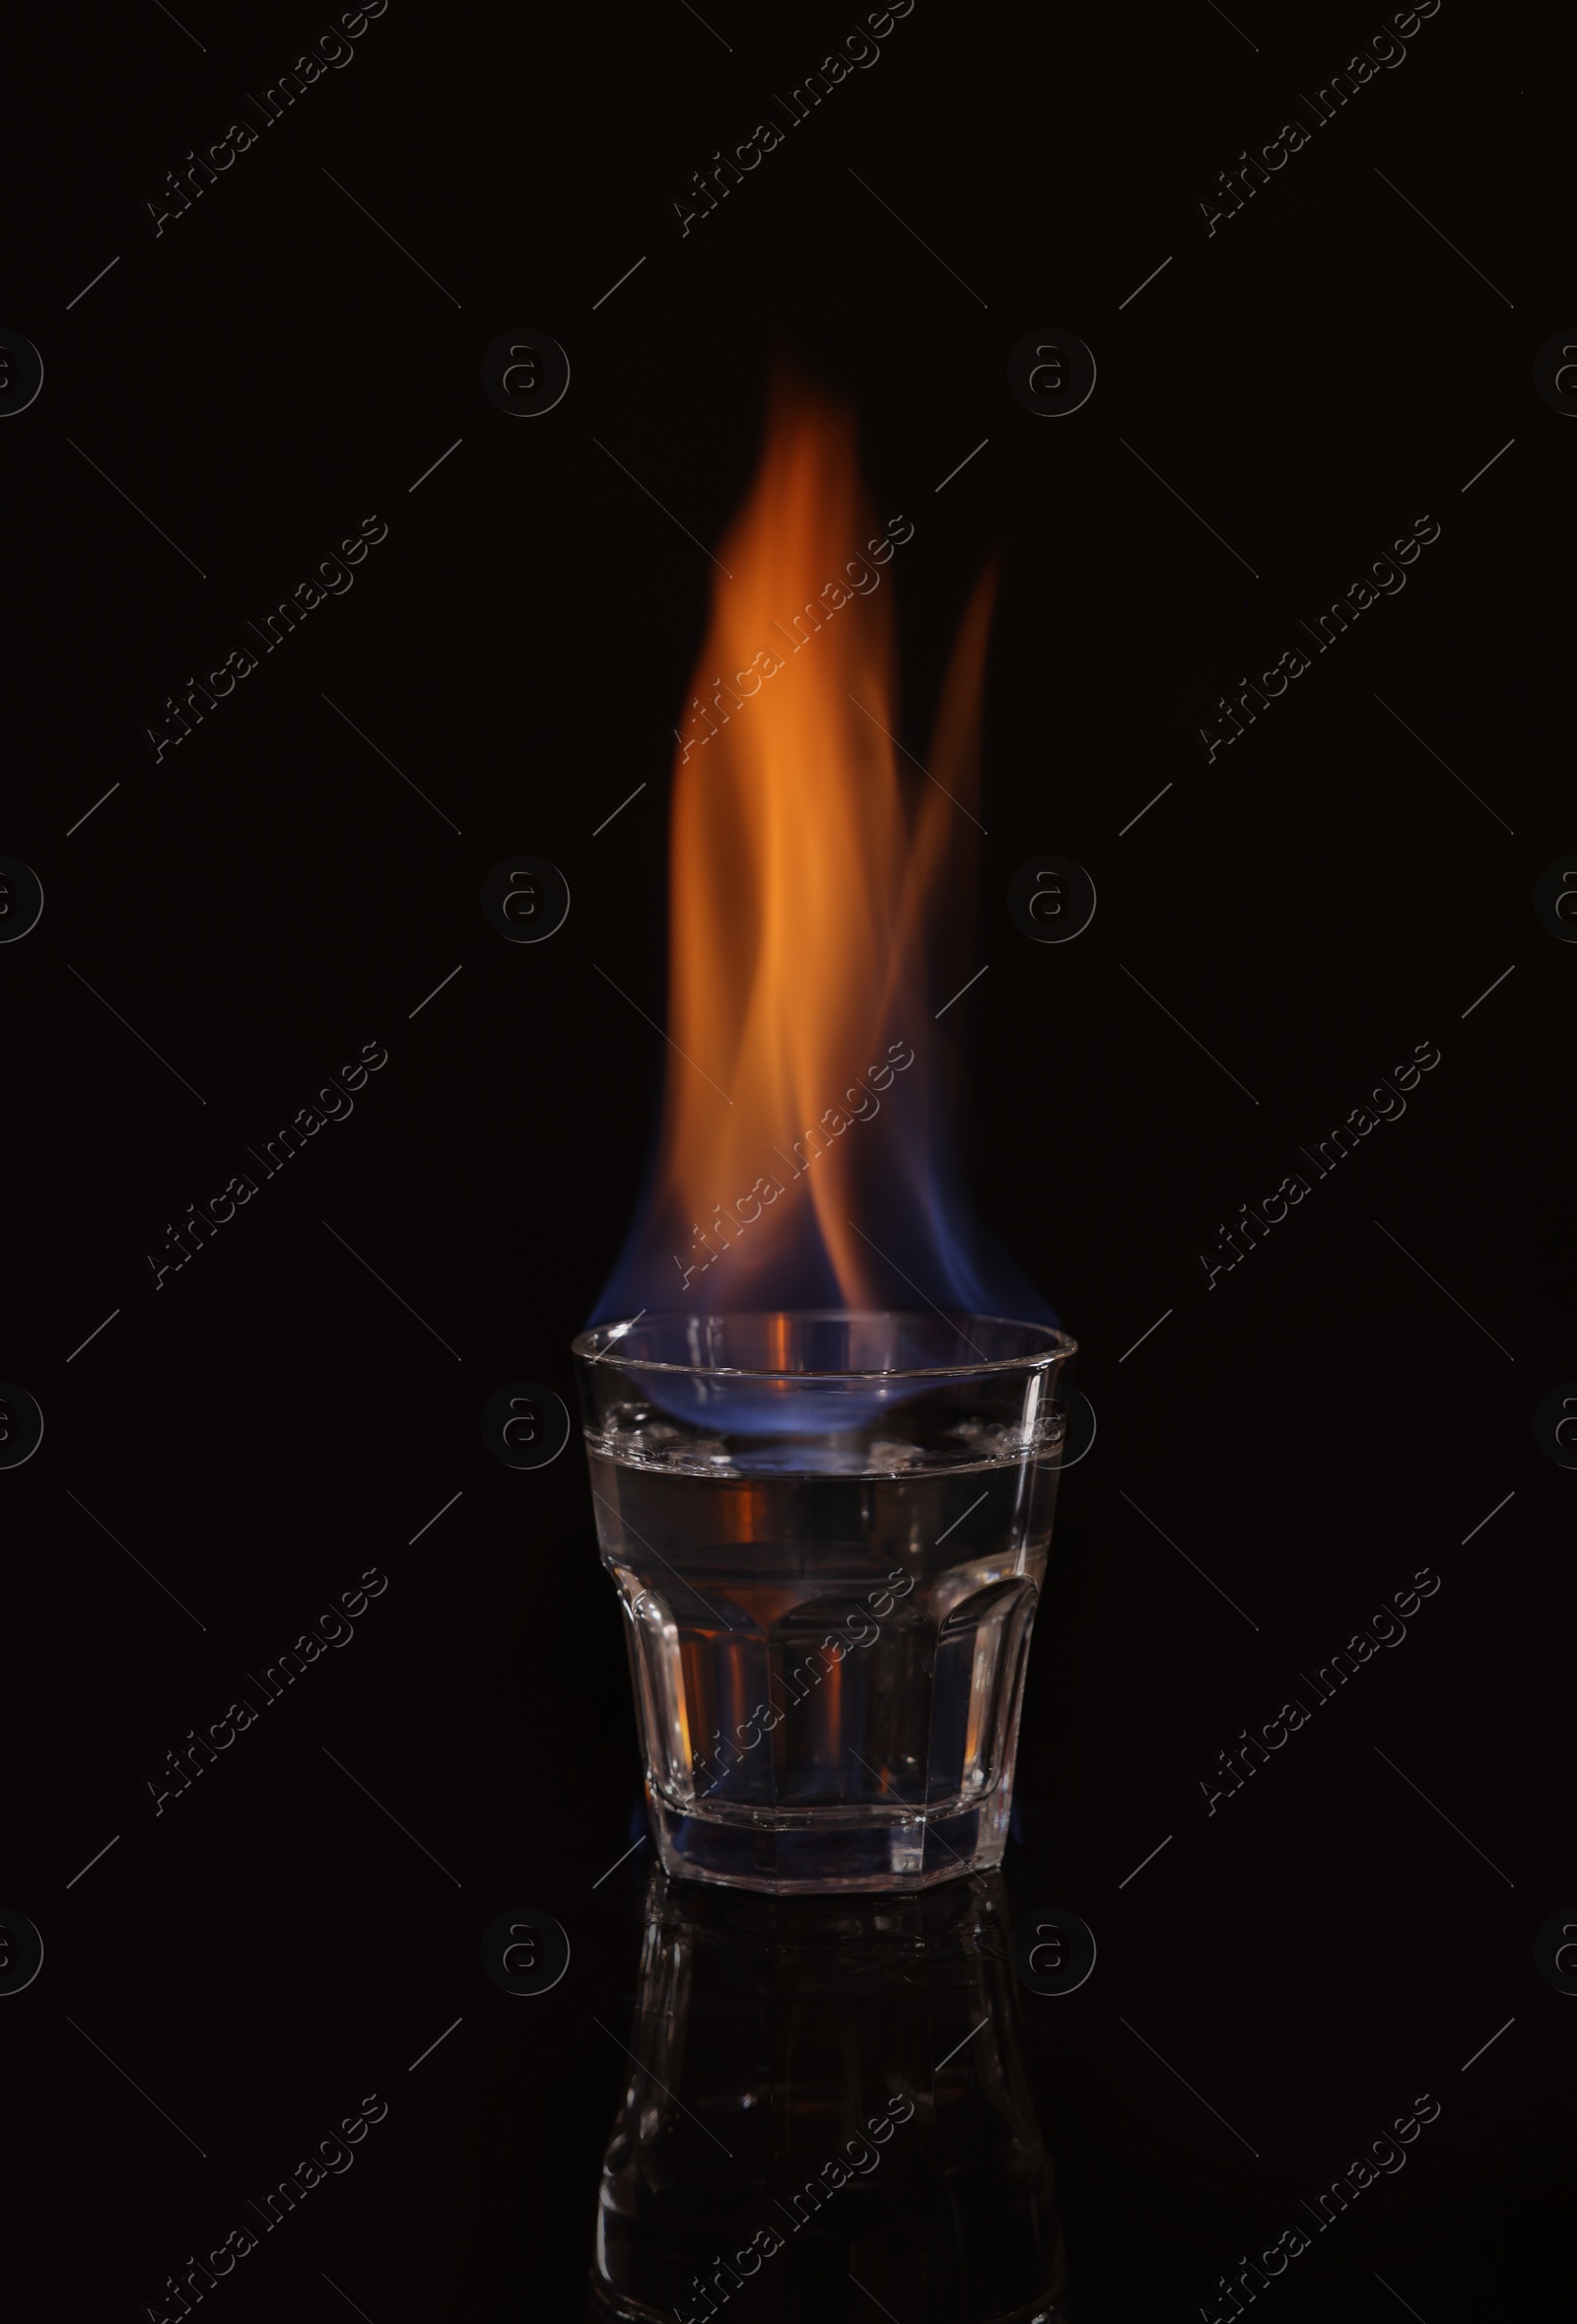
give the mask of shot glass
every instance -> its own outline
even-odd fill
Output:
[[[652,1833],[669,1875],[770,1892],[919,1889],[997,1866],[1005,1849],[1027,1651],[1044,1574],[1066,1425],[1063,1379],[1075,1343],[1049,1326],[972,1315],[818,1312],[648,1316],[594,1327],[573,1342],[601,1553],[622,1598]]]

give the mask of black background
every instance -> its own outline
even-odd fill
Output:
[[[612,1265],[639,1187],[665,1051],[592,962],[662,1021],[668,770],[724,527],[754,472],[770,362],[785,350],[855,408],[875,507],[917,525],[896,563],[906,740],[921,748],[948,640],[985,558],[1004,560],[989,675],[978,984],[960,1006],[977,1205],[1075,1333],[1098,1440],[1064,1485],[1025,1712],[1011,1893],[1082,1913],[1102,1950],[1076,1996],[1025,2002],[1027,2067],[1059,2172],[1080,2324],[1173,2315],[1425,2090],[1442,2116],[1265,2307],[1366,2319],[1555,2315],[1577,2016],[1534,1968],[1534,1930],[1577,1894],[1569,1845],[1571,1481],[1534,1444],[1534,1405],[1571,1374],[1572,954],[1533,915],[1534,880],[1572,841],[1567,515],[1577,434],[1534,389],[1534,356],[1570,315],[1568,81],[1543,11],[1440,12],[1213,236],[1199,198],[1384,22],[1378,9],[915,10],[727,200],[681,235],[674,201],[857,21],[855,10],[438,11],[402,1],[160,235],[147,202],[332,20],[292,6],[235,18],[191,0],[85,21],[69,50],[13,31],[6,324],[41,350],[43,392],[0,431],[8,540],[8,768],[0,843],[44,882],[39,926],[3,950],[10,1257],[0,1369],[43,1405],[41,1450],[1,1483],[9,1587],[7,1899],[43,1931],[44,1970],[0,2022],[67,2126],[50,2151],[74,2225],[43,2244],[58,2307],[133,2316],[368,2092],[390,2102],[357,2158],[208,2297],[226,2315],[576,2315],[583,2298],[599,2161],[625,2070],[592,2015],[626,2033],[650,1847],[592,1887],[632,1839],[637,1761],[615,1598],[598,1567],[580,1445],[535,1474],[493,1462],[476,1425],[486,1397],[522,1376],[573,1395],[567,1350]],[[1442,1579],[1406,1639],[1213,1817],[1198,1778],[1421,1566]],[[163,1814],[149,1796],[161,1759],[370,1566],[390,1580],[354,1634]],[[389,1054],[341,1122],[157,1291],[146,1254],[367,1041]],[[143,736],[167,699],[375,513],[389,533],[304,627],[158,762]],[[1442,1055],[1410,1099],[1240,1267],[1207,1287],[1198,1254],[1420,1042]],[[1212,763],[1195,728],[1416,520],[1442,532],[1377,606]],[[552,1913],[574,1953],[551,1997],[509,1999],[481,1972],[479,1933],[513,1903]],[[520,853],[562,865],[575,900],[550,943],[506,946],[477,909],[488,867]],[[1076,943],[1032,945],[1005,910],[1014,869],[1052,852],[1089,867],[1100,906]],[[522,325],[554,334],[573,367],[564,402],[524,425],[481,392],[482,350]],[[1048,324],[1087,340],[1099,378],[1079,413],[1043,420],[1008,391],[1009,352]]]

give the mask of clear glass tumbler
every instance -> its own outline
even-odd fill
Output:
[[[664,1870],[675,1876],[767,1891],[918,1889],[998,1865],[1005,1846],[1027,1648],[1043,1578],[1065,1431],[1063,1376],[1075,1343],[1050,1327],[971,1315],[820,1312],[651,1316],[594,1327],[574,1341],[600,1548],[623,1602],[652,1828]]]

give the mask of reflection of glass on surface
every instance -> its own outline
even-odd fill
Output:
[[[588,2314],[598,2324],[703,2324],[742,2292],[737,2314],[759,2324],[838,2324],[880,2313],[869,2294],[904,2324],[1066,2324],[1064,2254],[1050,2162],[1023,2072],[1005,1892],[998,1874],[901,1898],[750,1898],[652,1875],[628,2083],[607,2149],[599,2197]]]
[[[1029,1638],[1043,1581],[1065,1428],[1058,1385],[1073,1344],[1050,1328],[976,1317],[807,1315],[656,1318],[595,1329],[575,1343],[601,1551],[622,1595],[653,1827],[668,1872],[766,1891],[918,1889],[1001,1862]]]

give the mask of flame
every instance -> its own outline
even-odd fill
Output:
[[[988,573],[971,599],[943,688],[931,755],[924,770],[896,745],[892,566],[914,525],[874,518],[859,483],[852,421],[805,388],[779,387],[761,466],[747,503],[720,547],[712,617],[675,756],[670,842],[669,1055],[657,1152],[645,1202],[599,1314],[630,1313],[634,1305],[724,1312],[793,1305],[862,1309],[912,1303],[903,1284],[959,1305],[979,1292],[964,1255],[970,1240],[948,1192],[936,1051],[951,1027],[937,1027],[927,962],[968,977],[967,954],[945,955],[962,933],[974,886],[980,691],[994,581]]]

